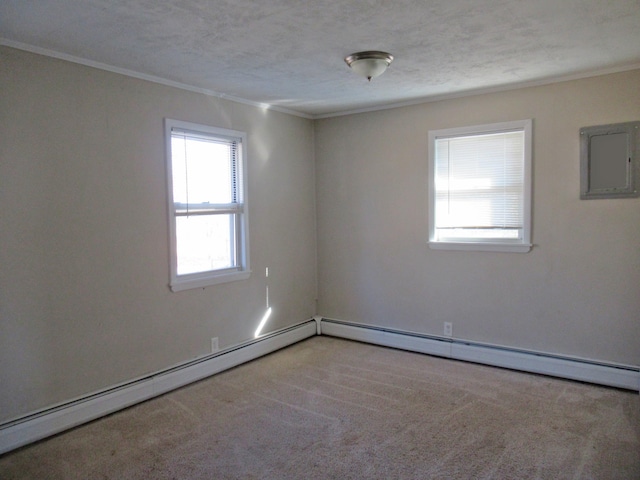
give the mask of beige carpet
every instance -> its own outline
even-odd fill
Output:
[[[506,479],[529,478],[552,479],[640,479],[640,396],[636,393],[443,359],[326,337],[314,338],[148,402],[0,457],[0,479],[438,479]]]

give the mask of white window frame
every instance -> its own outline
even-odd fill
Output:
[[[428,244],[431,249],[446,250],[459,250],[526,253],[531,250],[531,213],[532,179],[531,175],[532,153],[532,119],[522,120],[480,125],[428,131],[429,178],[428,182],[429,198],[429,239]],[[438,239],[436,229],[435,149],[436,139],[507,132],[516,130],[524,131],[524,158],[523,213],[522,238],[514,239],[503,239],[493,238],[489,239],[473,238],[458,239],[454,241],[447,239]]]
[[[246,134],[243,132],[203,125],[165,118],[165,141],[167,172],[167,190],[170,243],[170,288],[174,292],[246,279],[250,277],[247,194],[247,175]],[[178,275],[178,268],[176,217],[181,214],[179,210],[179,205],[175,203],[173,197],[172,134],[173,130],[192,133],[196,135],[208,136],[237,142],[237,171],[236,180],[242,202],[232,208],[222,209],[218,213],[235,215],[235,240],[234,244],[236,265],[230,268],[211,270],[201,272]],[[213,210],[218,208],[214,205]]]

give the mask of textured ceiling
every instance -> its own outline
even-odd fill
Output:
[[[171,2],[156,0],[0,0],[0,44],[98,63],[258,103],[264,103],[312,116],[317,116],[503,88],[640,67],[640,0],[318,0],[175,0]],[[353,52],[375,49],[388,51],[396,57],[388,72],[370,82],[350,72],[342,58]]]

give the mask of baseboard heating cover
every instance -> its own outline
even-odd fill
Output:
[[[4,453],[138,403],[160,395],[273,352],[317,334],[317,320],[311,319],[301,323],[192,361],[98,392],[20,418],[0,425],[0,454]]]
[[[640,367],[610,364],[595,361],[471,342],[462,340],[421,334],[325,318],[318,316],[309,320],[207,356],[58,405],[39,411],[0,425],[0,454],[4,453],[173,390],[260,357],[315,335],[326,335],[437,356],[564,378],[632,390],[640,392]]]
[[[631,390],[640,391],[640,367],[614,364],[579,358],[568,357],[541,352],[522,350],[443,337],[432,336],[330,319],[322,318],[320,327],[322,334],[437,356],[523,371]]]

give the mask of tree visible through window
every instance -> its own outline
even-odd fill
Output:
[[[244,133],[175,121],[166,119],[170,221],[172,256],[171,260],[171,287],[173,291],[204,286],[248,277],[248,261],[246,245],[246,205],[244,187]]]
[[[429,132],[430,162],[430,247],[435,248],[488,250],[497,251],[528,251],[530,247],[530,202],[531,120],[434,131]]]

